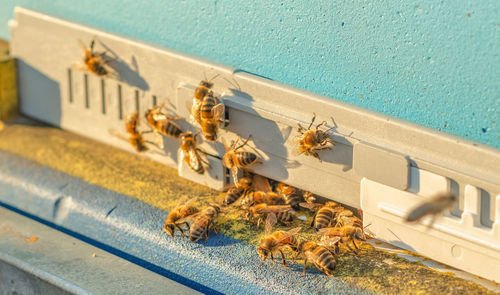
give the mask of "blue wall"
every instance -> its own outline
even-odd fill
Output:
[[[186,1],[88,0],[84,1],[54,0],[0,0],[0,37],[8,37],[7,21],[12,17],[12,9],[17,5],[177,50],[255,73],[277,81],[410,121],[439,130],[500,148],[500,0],[469,1],[465,0],[431,0],[413,1],[397,0],[379,1],[375,0],[337,1],[332,0],[310,1],[299,0],[278,2],[265,0],[243,1],[229,0],[209,1],[198,0]]]

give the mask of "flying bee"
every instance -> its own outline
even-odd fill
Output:
[[[243,195],[247,195],[251,191],[252,187],[252,178],[248,177],[244,177],[239,179],[237,185],[230,185],[228,189],[227,190],[224,201],[224,205],[229,205],[233,203],[237,200]]]
[[[138,130],[139,121],[139,117],[137,112],[133,112],[126,116],[125,123],[125,130],[129,138],[125,137],[115,130],[109,130],[110,134],[118,138],[128,142],[135,148],[137,152],[143,152],[149,150],[145,143],[153,144],[155,143],[145,140],[142,135],[145,133],[148,133],[148,131],[144,131],[140,132]]]
[[[255,204],[259,204],[264,203],[268,205],[273,205],[282,204],[283,200],[277,193],[271,192],[256,191],[252,191],[245,195],[241,202],[242,207],[243,206],[251,206]]]
[[[148,124],[152,129],[157,139],[159,147],[163,148],[160,134],[177,138],[183,133],[182,129],[173,121],[182,119],[182,117],[169,116],[161,112],[161,108],[163,107],[163,103],[147,110],[145,114],[146,119]]]
[[[303,154],[306,155],[311,155],[316,158],[321,162],[321,160],[317,151],[329,149],[334,145],[334,141],[330,137],[329,132],[333,127],[325,131],[319,129],[322,125],[326,124],[326,120],[317,125],[315,129],[311,129],[312,126],[316,118],[316,114],[314,114],[310,124],[307,129],[298,124],[298,133],[294,140],[296,143],[294,149],[292,150],[292,154],[297,155]]]
[[[282,197],[285,202],[285,204],[290,205],[292,208],[297,210],[299,208],[299,204],[301,201],[300,195],[298,194],[296,189],[295,188],[284,183],[279,183],[276,190],[277,190],[278,194]]]
[[[277,221],[277,217],[272,213],[267,216],[266,220],[265,229],[266,236],[261,242],[258,248],[257,247],[257,252],[262,261],[266,261],[269,256],[271,261],[275,262],[273,254],[279,251],[282,257],[282,262],[284,266],[287,266],[285,256],[281,249],[286,246],[290,247],[295,253],[298,249],[298,242],[295,235],[302,229],[299,227],[295,228],[288,231],[278,231],[272,232],[272,227]]]
[[[313,241],[303,241],[299,244],[298,251],[300,253],[305,257],[303,270],[302,275],[305,275],[307,262],[308,260],[312,262],[315,266],[329,276],[334,276],[334,271],[337,265],[336,254],[338,254],[338,248],[335,243],[330,242],[328,247],[322,243],[317,243]],[[335,246],[334,250],[330,249],[333,243]]]
[[[203,99],[199,112],[201,129],[207,141],[215,141],[217,138],[217,134],[220,124],[226,122],[224,118],[225,112],[225,106],[217,97],[213,96],[212,91],[208,91],[207,95]]]
[[[79,40],[80,44],[83,48],[84,51],[83,56],[83,61],[87,70],[90,72],[99,76],[109,76],[112,74],[106,69],[105,65],[112,60],[106,60],[103,58],[106,52],[94,52],[95,39],[92,39],[88,48],[81,40]]]
[[[355,241],[356,240],[366,241],[366,238],[362,227],[347,225],[342,227],[337,228],[329,227],[319,229],[318,234],[322,236],[322,239],[328,239],[332,238],[339,237],[341,242],[347,246],[350,251],[351,251],[357,256],[357,252],[349,246],[348,242],[351,241],[357,251],[359,249]]]
[[[212,230],[217,234],[216,224],[218,215],[221,210],[218,204],[211,204],[205,208],[196,215],[198,216],[192,216],[196,218],[195,219],[190,227],[189,236],[190,241],[195,242],[199,241],[205,235],[205,241],[208,241],[209,235],[209,231]]]
[[[191,199],[184,204],[185,198],[181,199],[178,203],[170,212],[166,218],[163,228],[167,233],[173,237],[175,233],[176,229],[177,229],[181,232],[182,236],[186,237],[185,233],[181,227],[182,224],[187,224],[181,220],[198,212],[198,209],[191,205],[196,201],[197,197]]]
[[[276,215],[278,221],[283,224],[289,224],[293,219],[293,214],[291,213],[292,209],[289,205],[269,205],[265,203],[260,203],[262,204],[257,204],[246,209],[246,216],[249,221],[257,224],[257,228],[259,227],[260,223],[267,215],[272,214]]]
[[[408,222],[415,222],[428,215],[432,215],[432,218],[428,226],[430,228],[433,224],[438,215],[439,215],[446,210],[451,208],[455,203],[458,199],[456,196],[450,193],[440,193],[436,195],[421,203],[412,209],[410,211],[405,219]]]
[[[231,170],[234,182],[234,183],[238,183],[238,178],[237,176],[238,172],[238,168],[246,168],[252,165],[262,163],[258,158],[256,154],[249,152],[241,151],[237,151],[246,145],[251,137],[250,135],[240,146],[236,146],[240,139],[242,138],[238,137],[237,141],[232,141],[230,146],[228,147],[223,137],[222,142],[225,149],[225,153],[222,159],[223,165]]]
[[[210,167],[209,163],[203,159],[199,154],[200,149],[196,146],[196,135],[198,134],[194,134],[190,131],[185,132],[179,135],[181,154],[180,157],[183,163],[187,165],[194,171],[199,174],[203,174],[205,171],[205,167],[202,165],[204,164],[208,167]],[[179,164],[179,170],[181,167]]]

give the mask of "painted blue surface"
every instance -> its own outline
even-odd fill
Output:
[[[113,1],[15,0],[0,0],[0,37],[8,37],[6,23],[12,16],[13,7],[17,5],[201,57],[251,72],[290,85],[466,138],[500,148],[500,1],[433,0],[411,1],[398,0],[382,1],[369,0],[351,1],[290,1],[238,1],[230,0],[200,1],[147,1],[117,0]]]
[[[285,269],[279,264],[261,262],[256,253],[255,247],[223,235],[212,236],[207,243],[192,243],[179,235],[175,238],[168,237],[161,228],[167,213],[133,198],[104,189],[8,152],[0,151],[0,206],[22,214],[66,233],[164,276],[204,293],[211,294],[275,294],[279,293],[294,294],[372,294],[368,292],[356,290],[354,286],[344,283],[339,279],[329,277],[311,268],[305,276],[301,276],[302,266],[293,263]]]

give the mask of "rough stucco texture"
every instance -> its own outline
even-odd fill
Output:
[[[500,34],[500,0],[473,1],[459,0],[423,0],[418,3],[400,0],[380,1],[315,1],[313,5],[308,1],[238,1],[230,0],[208,1],[166,1],[98,0],[76,1],[52,0],[0,0],[0,37],[8,37],[7,20],[13,17],[13,7],[18,5],[87,25],[180,51],[241,69],[290,85],[466,138],[500,148]]]

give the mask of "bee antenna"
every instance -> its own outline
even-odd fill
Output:
[[[216,75],[212,77],[209,81],[211,82],[219,76],[220,76],[220,74],[216,74]]]
[[[363,230],[373,224],[371,223],[363,227]]]

